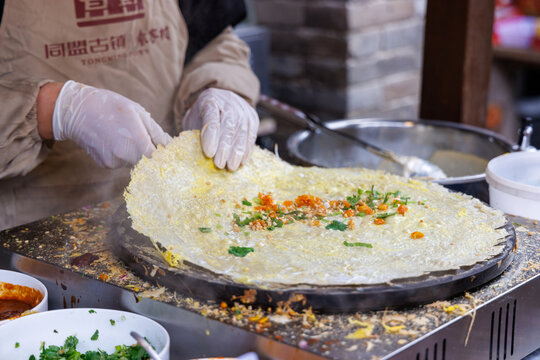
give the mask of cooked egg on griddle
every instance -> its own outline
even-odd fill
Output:
[[[502,241],[507,234],[501,227],[507,222],[502,213],[467,195],[451,192],[438,184],[418,181],[367,169],[349,168],[330,169],[293,166],[279,159],[268,151],[256,147],[248,162],[235,172],[220,170],[201,152],[199,131],[184,131],[165,147],[159,147],[150,158],[143,158],[132,171],[131,181],[124,194],[134,229],[149,237],[163,254],[165,260],[172,266],[181,266],[185,262],[197,265],[241,283],[269,286],[273,284],[351,285],[377,284],[403,278],[417,277],[432,272],[456,269],[489,259],[503,251]]]

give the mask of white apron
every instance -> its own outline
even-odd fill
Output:
[[[141,104],[166,131],[174,135],[173,103],[182,72],[187,41],[187,30],[176,1],[167,0],[6,0],[0,31],[0,73],[15,72],[34,78],[42,78],[62,82],[70,79],[90,85],[115,91]],[[73,142],[55,142],[51,152],[45,161],[27,175],[0,180],[0,230],[108,199],[120,194],[129,179],[129,169],[108,170],[98,167],[88,155]]]

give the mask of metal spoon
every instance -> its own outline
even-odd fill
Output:
[[[146,339],[136,332],[131,330],[130,334],[138,343],[148,354],[153,360],[161,360],[161,358],[153,348],[146,340]]]
[[[320,130],[330,135],[337,136],[347,139],[354,142],[358,145],[379,156],[401,165],[403,169],[403,175],[407,177],[418,177],[434,179],[446,178],[444,171],[434,164],[426,160],[413,156],[399,155],[370,143],[350,134],[328,128],[325,124],[313,115],[309,115],[297,109],[265,95],[261,93],[258,105],[269,112],[278,114],[286,119],[294,121],[296,123],[301,122],[308,125],[314,131]]]

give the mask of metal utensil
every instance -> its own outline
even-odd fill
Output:
[[[426,160],[413,156],[400,155],[374,145],[350,134],[328,128],[323,122],[313,115],[309,115],[289,105],[283,103],[266,95],[261,94],[258,105],[271,113],[277,114],[288,120],[308,126],[313,131],[322,131],[328,134],[345,138],[368,150],[372,153],[402,166],[404,176],[409,177],[419,177],[433,179],[437,179],[446,178],[444,171],[434,164]]]
[[[136,332],[131,330],[130,334],[138,343],[148,354],[153,360],[161,360],[161,358],[153,348],[148,342],[146,339]]]

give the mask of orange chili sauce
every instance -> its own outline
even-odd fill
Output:
[[[25,286],[2,282],[0,282],[0,320],[3,320],[19,316],[26,311],[31,309],[40,303],[43,298],[43,294],[39,290]]]

